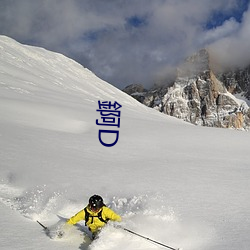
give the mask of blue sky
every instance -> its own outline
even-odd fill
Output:
[[[223,9],[221,11],[220,9],[213,12],[212,11],[211,18],[207,20],[206,28],[209,29],[216,28],[217,26],[221,26],[226,21],[224,20],[228,20],[233,17],[236,21],[240,23],[242,22],[243,14],[247,11],[249,3],[249,0],[242,0],[238,1],[236,8],[232,8],[232,10],[231,11],[227,13],[226,11],[224,14]]]
[[[168,77],[169,72],[185,58],[200,49],[208,47],[222,64],[245,64],[250,63],[249,57],[250,45],[250,19],[249,0],[132,0],[48,0],[44,1],[22,0],[0,0],[0,34],[9,36],[20,42],[38,46],[62,53],[76,60],[92,71],[101,78],[120,88],[132,83],[141,83],[148,87],[157,82],[165,81]]]

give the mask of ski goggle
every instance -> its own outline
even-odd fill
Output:
[[[91,205],[89,206],[92,211],[97,211],[101,209],[97,206],[95,205]]]

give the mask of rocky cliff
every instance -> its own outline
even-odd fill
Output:
[[[156,109],[168,115],[174,116],[197,125],[216,127],[243,129],[250,129],[250,109],[245,100],[250,99],[250,67],[231,71],[216,73],[212,70],[210,58],[208,51],[204,49],[186,59],[186,60],[177,70],[177,75],[175,81],[169,86],[156,86],[149,90],[145,90],[142,85],[131,85],[124,89],[125,92],[131,95],[139,101],[148,106]]]

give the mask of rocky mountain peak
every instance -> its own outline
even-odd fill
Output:
[[[210,65],[209,54],[207,50],[206,49],[202,49],[193,55],[189,57],[178,67],[177,72],[177,77],[193,77],[196,75],[200,75],[204,74],[208,71],[210,70]]]
[[[210,57],[208,50],[203,49],[189,57],[178,67],[176,79],[171,85],[165,86],[155,87],[147,91],[141,87],[135,92],[128,93],[144,104],[168,115],[174,116],[197,125],[216,127],[243,129],[248,129],[250,126],[250,111],[249,107],[245,101],[237,98],[232,94],[236,93],[250,93],[248,91],[250,76],[249,71],[243,70],[237,73],[231,72],[215,74],[212,68]],[[130,89],[132,89],[131,84]]]

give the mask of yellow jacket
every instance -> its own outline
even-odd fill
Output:
[[[98,214],[102,211],[101,216],[104,221],[105,221],[109,220],[121,222],[121,217],[112,210],[109,208],[105,206],[103,206],[99,211],[95,212],[91,211],[88,207],[86,208],[88,213],[89,213],[89,217],[88,221],[85,222],[88,227],[93,234],[95,232],[99,229],[103,227],[106,223],[102,221],[98,218]],[[83,209],[73,216],[67,221],[67,224],[69,224],[73,225],[80,221],[81,220],[85,220],[85,213],[84,209]]]

